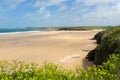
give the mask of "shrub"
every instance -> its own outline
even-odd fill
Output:
[[[59,66],[52,63],[44,62],[42,66],[38,66],[38,65],[34,63],[28,64],[23,63],[25,62],[17,61],[15,60],[11,62],[5,61],[0,61],[0,80],[119,80],[120,76],[120,62],[119,64],[120,59],[120,55],[114,54],[110,56],[109,60],[105,63],[102,64],[104,65],[96,66],[88,67],[87,70],[84,70],[79,66],[76,67],[75,70],[69,70],[61,68]]]

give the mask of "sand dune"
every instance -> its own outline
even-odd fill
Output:
[[[31,62],[35,62],[39,64],[46,60],[50,62],[53,62],[59,65],[64,67],[65,68],[73,68],[76,64],[80,65],[80,66],[85,68],[87,65],[91,65],[92,63],[93,62],[88,62],[85,58],[86,54],[87,56],[88,51],[94,49],[96,46],[95,41],[90,39],[97,33],[101,30],[92,30],[90,31],[47,31],[32,33],[20,34],[2,35],[0,37],[0,60],[20,60],[24,61],[28,63]]]

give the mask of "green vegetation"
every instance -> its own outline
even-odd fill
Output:
[[[101,66],[98,66],[88,67],[88,69],[86,70],[81,69],[81,67],[77,66],[73,72],[73,70],[69,70],[61,68],[58,66],[54,64],[45,62],[42,66],[38,66],[38,65],[34,63],[28,64],[23,63],[25,62],[18,61],[14,61],[10,62],[6,61],[0,61],[0,80],[119,80],[120,76],[120,62],[119,64],[120,60],[120,55],[116,55],[115,54],[111,55],[108,61]]]
[[[107,29],[113,27],[111,26],[50,26],[48,27],[27,27],[24,29],[31,30],[49,30],[47,31],[52,30],[59,30],[57,31],[66,30],[72,31],[76,30],[74,31],[79,30],[86,30],[99,29]],[[24,30],[23,28],[22,30]],[[3,29],[2,28],[2,30],[3,30]],[[19,30],[19,29],[18,28],[18,30]]]
[[[118,26],[119,27],[112,28],[105,31],[103,31],[95,35],[94,39],[96,39],[99,46],[94,49],[95,50],[90,51],[90,52],[87,57],[89,60],[93,60],[96,65],[89,67],[85,70],[84,70],[79,66],[75,66],[77,67],[73,70],[70,70],[64,69],[60,67],[59,66],[52,63],[44,62],[43,65],[40,66],[34,63],[28,64],[25,63],[20,61],[0,61],[0,80],[120,80],[120,27]]]
[[[89,53],[87,57],[89,60],[93,60],[96,65],[100,65],[104,63],[102,62],[106,62],[110,54],[115,53],[116,50],[119,49],[120,49],[120,26],[119,26],[112,28],[98,33],[98,34],[95,35],[94,39],[96,39],[98,44],[100,45],[94,49],[94,50]]]
[[[111,27],[103,26],[78,26],[76,27],[61,27],[55,28],[59,31],[60,30],[71,30],[69,31],[78,30],[86,30],[99,29],[107,29]]]

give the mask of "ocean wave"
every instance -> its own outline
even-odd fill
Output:
[[[24,34],[31,33],[42,32],[40,31],[19,31],[21,32],[17,31],[19,32],[8,32],[0,33],[0,35],[4,35],[17,34]]]

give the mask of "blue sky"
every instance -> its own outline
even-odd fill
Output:
[[[0,28],[7,28],[24,27],[33,26],[38,27],[57,26],[102,26],[107,25],[105,26],[114,25],[120,25],[120,0],[0,0]]]

